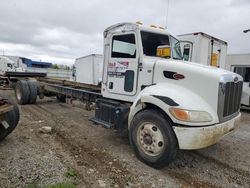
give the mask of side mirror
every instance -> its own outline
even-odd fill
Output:
[[[12,69],[13,68],[12,64],[8,63],[7,66],[8,67]]]
[[[171,58],[171,49],[169,45],[162,45],[157,47],[157,52],[156,56],[159,57],[167,58]]]

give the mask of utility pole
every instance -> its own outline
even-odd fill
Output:
[[[169,7],[169,1],[171,0],[167,0],[167,8],[166,21],[165,30],[168,26],[167,23],[168,25],[168,21]]]

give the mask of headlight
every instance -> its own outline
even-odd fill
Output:
[[[191,122],[208,122],[212,121],[212,119],[211,115],[207,112],[203,111],[199,111],[187,110],[176,108],[170,108],[169,110],[172,115],[177,119],[182,121]]]

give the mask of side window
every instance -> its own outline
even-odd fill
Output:
[[[183,60],[185,61],[189,61],[190,51],[190,45],[189,44],[185,44],[184,46],[183,55]]]
[[[243,81],[246,82],[250,82],[250,67],[234,67],[234,72],[242,76],[243,77]]]
[[[168,46],[170,45],[169,40],[169,36],[167,35],[158,34],[144,31],[141,31],[141,36],[142,40],[143,50],[144,55],[149,56],[157,57],[157,48],[160,46]]]
[[[111,57],[116,58],[136,58],[136,52],[135,35],[133,34],[127,34],[125,35],[121,35],[113,36],[112,43],[112,52]]]

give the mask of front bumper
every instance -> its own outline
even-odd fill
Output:
[[[218,142],[222,137],[235,130],[239,127],[241,115],[239,112],[239,115],[232,119],[228,121],[223,123],[210,126],[202,127],[184,127],[174,126],[173,128],[177,138],[179,144],[179,148],[181,149],[185,149],[189,150],[198,149],[204,148],[212,145]]]

